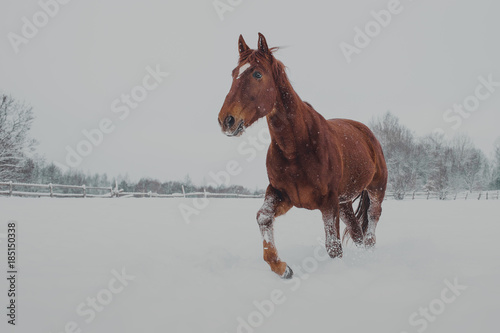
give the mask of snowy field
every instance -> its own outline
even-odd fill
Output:
[[[275,275],[262,259],[262,244],[255,217],[263,199],[211,199],[209,206],[191,217],[191,223],[186,223],[179,210],[180,203],[192,206],[192,199],[48,199],[0,198],[0,233],[5,237],[8,220],[17,221],[19,274],[18,278],[17,323],[15,329],[6,323],[7,281],[3,277],[0,283],[0,303],[3,310],[0,332],[74,332],[170,332],[246,333],[257,332],[378,332],[382,333],[421,332],[498,332],[500,282],[500,200],[421,201],[386,201],[377,232],[377,246],[373,252],[357,249],[351,242],[344,250],[344,258],[334,260],[326,259],[323,244],[317,238],[324,238],[323,226],[319,212],[294,209],[276,221],[276,241],[280,256],[295,270],[295,279],[286,282]],[[6,238],[0,238],[0,265],[2,272],[6,272]]]

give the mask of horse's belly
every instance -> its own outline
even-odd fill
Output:
[[[355,168],[349,173],[344,174],[344,178],[340,178],[335,172],[329,171],[320,171],[307,174],[299,168],[289,167],[284,167],[268,171],[271,185],[288,196],[293,206],[312,210],[321,208],[328,204],[332,194],[336,192],[339,196],[339,203],[354,201],[370,182],[373,176],[373,171],[371,167],[364,170],[355,170]],[[318,175],[318,177],[312,177],[311,174]]]
[[[271,172],[268,171],[271,185],[288,196],[293,206],[300,208],[304,208],[312,210],[320,208],[324,202],[329,190],[326,184],[321,184],[318,179],[311,179],[299,170],[284,168],[284,169]]]
[[[309,186],[304,186],[299,189],[295,190],[288,190],[287,193],[292,203],[295,207],[308,209],[310,210],[319,209],[322,204],[324,200],[324,196],[320,192],[319,190],[313,187]]]

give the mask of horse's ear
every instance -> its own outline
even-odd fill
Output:
[[[240,33],[238,44],[238,48],[240,55],[244,52],[248,50],[249,48],[244,39],[242,35]]]
[[[268,54],[270,53],[269,48],[267,44],[267,42],[263,34],[259,33],[258,32],[259,37],[258,44],[258,49],[262,52],[266,54]]]

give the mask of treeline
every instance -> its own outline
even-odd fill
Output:
[[[125,192],[133,192],[166,194],[183,193],[183,188],[186,193],[200,192],[242,194],[245,195],[259,195],[264,193],[264,190],[257,190],[252,191],[240,185],[221,185],[216,187],[210,186],[206,187],[202,186],[198,186],[193,183],[188,175],[181,181],[168,181],[162,182],[158,179],[146,178],[142,178],[137,182],[130,181],[128,176],[109,177],[105,172],[101,174],[97,173],[92,174],[72,169],[64,172],[53,163],[48,164],[42,159],[27,158],[21,164],[14,177],[7,180],[10,181],[32,184],[46,184],[73,185],[78,186],[85,185],[88,187],[117,187]],[[80,193],[80,190],[68,189],[62,189],[61,192],[66,193]]]
[[[500,190],[500,145],[495,148],[495,156],[488,158],[481,150],[477,148],[469,137],[463,134],[458,134],[451,139],[447,139],[441,134],[432,134],[422,137],[418,137],[410,130],[399,122],[397,117],[389,112],[383,116],[373,119],[369,125],[381,143],[383,148],[389,172],[388,191],[393,192],[396,199],[403,199],[406,195],[415,191],[429,191],[438,193],[440,198],[445,199],[447,195],[461,191],[486,190]]]
[[[198,186],[192,183],[192,182],[188,174],[183,181],[174,181],[160,182],[159,180],[148,178],[143,178],[136,183],[130,183],[123,179],[119,184],[119,188],[124,190],[126,192],[138,192],[147,193],[149,192],[161,194],[165,194],[182,193],[184,186],[184,191],[187,193],[199,192],[222,193],[227,193],[247,195],[257,195],[264,194],[265,190],[256,189],[252,191],[240,185],[231,185],[227,186],[223,184],[216,187],[210,186]]]
[[[95,173],[96,174],[85,173],[81,171],[71,169],[65,172],[64,172],[53,163],[47,163],[41,158],[26,158],[20,165],[15,174],[12,174],[9,179],[2,179],[2,181],[9,181],[33,184],[46,184],[75,185],[77,186],[84,185],[92,187],[110,187],[114,181],[114,179],[109,179],[106,173],[101,174]]]

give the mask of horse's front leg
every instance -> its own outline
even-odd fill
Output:
[[[338,199],[333,199],[334,202],[326,208],[321,210],[322,212],[325,229],[325,233],[326,237],[325,244],[327,252],[331,258],[342,257],[343,253],[342,246],[340,238],[339,225],[339,204]]]
[[[292,270],[288,267],[286,263],[280,260],[275,244],[273,226],[275,218],[286,213],[292,206],[289,200],[286,198],[278,191],[269,185],[266,192],[264,204],[258,212],[257,215],[257,219],[263,239],[264,260],[268,263],[273,271],[281,277],[287,279],[291,278],[293,274]]]

